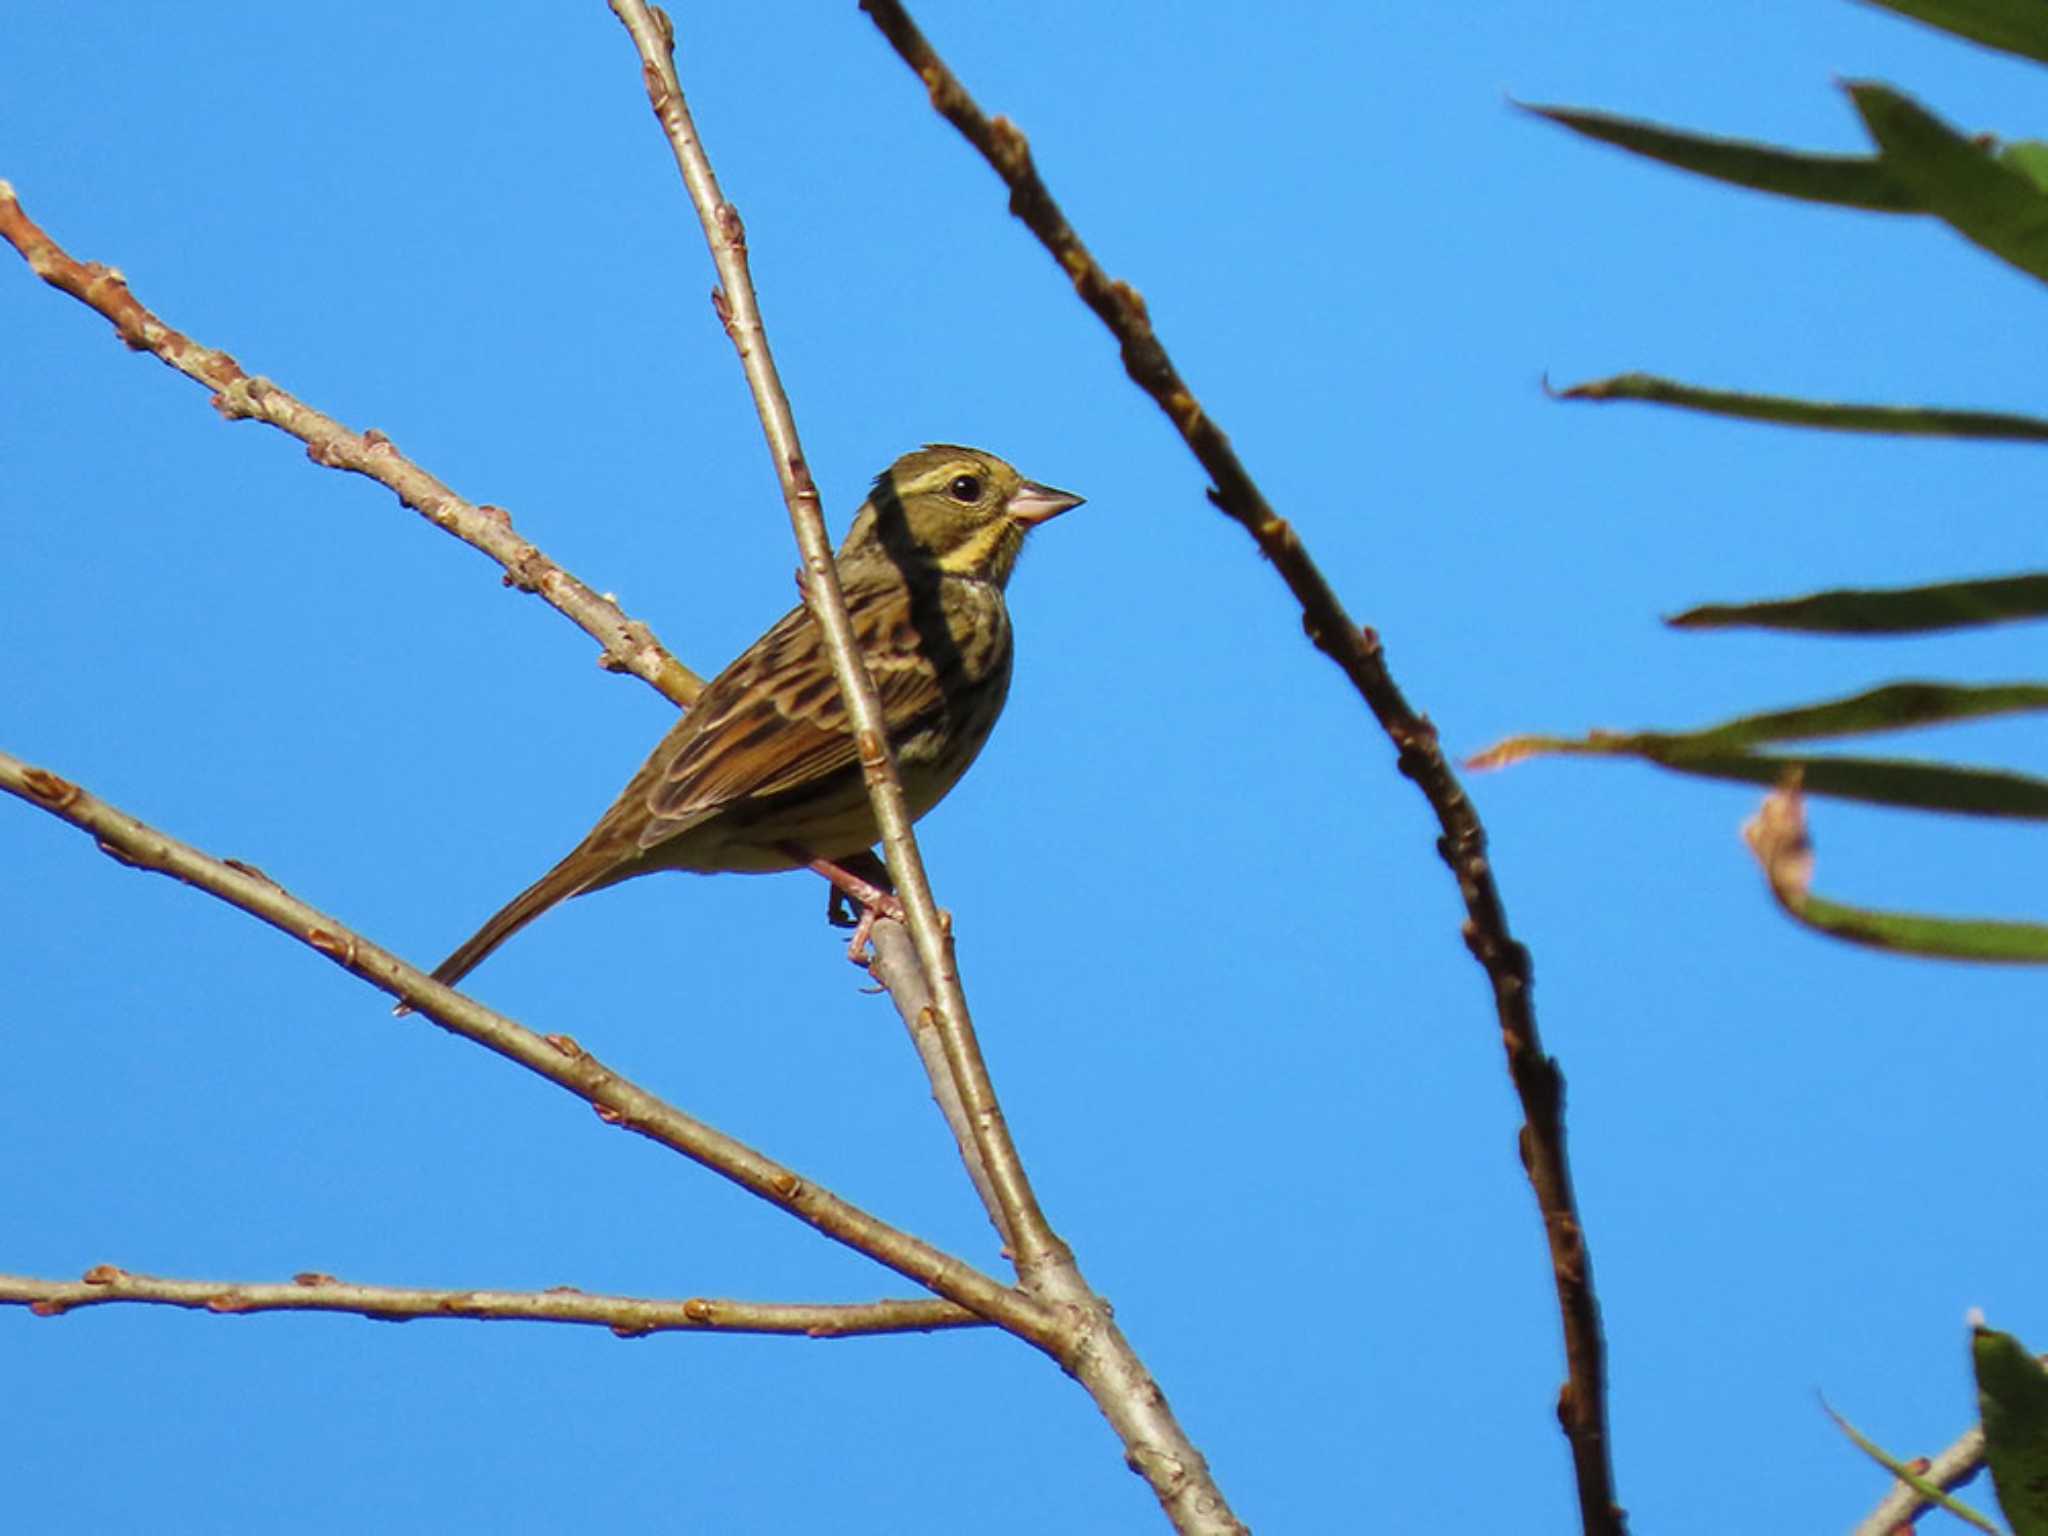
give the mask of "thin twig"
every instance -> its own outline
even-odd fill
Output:
[[[134,297],[122,273],[97,262],[78,262],[26,216],[10,184],[0,180],[0,237],[15,247],[38,277],[105,316],[130,348],[152,354],[168,366],[215,391],[212,404],[225,418],[261,420],[305,442],[314,464],[361,474],[391,489],[403,503],[439,527],[494,559],[505,570],[504,584],[539,596],[600,642],[603,666],[642,677],[678,705],[690,704],[702,689],[702,680],[668,653],[644,623],[630,619],[614,604],[568,573],[515,531],[504,509],[467,502],[430,473],[406,459],[380,431],[354,432],[265,379],[247,374],[231,355],[199,344],[164,323]]]
[[[1985,1454],[1982,1426],[1974,1426],[1930,1461],[1920,1477],[1949,1493],[1968,1483],[1983,1469]],[[1854,1530],[1851,1536],[1896,1536],[1933,1505],[1908,1483],[1899,1480],[1876,1507]]]
[[[843,598],[823,517],[786,394],[779,381],[750,274],[744,228],[738,210],[725,199],[687,106],[674,66],[672,26],[665,14],[636,0],[610,0],[642,60],[644,83],[701,221],[720,284],[713,299],[747,377],[804,563],[806,597],[823,638],[854,730],[868,791],[886,850],[888,866],[934,997],[934,1020],[975,1138],[975,1154],[988,1175],[1021,1280],[1028,1290],[1039,1266],[1064,1262],[1068,1255],[1039,1208],[996,1099],[975,1035],[954,956],[916,843],[876,690],[859,651]]]
[[[936,1029],[936,1008],[911,937],[900,923],[887,919],[877,923],[872,933],[873,955],[870,973],[891,997],[929,1080],[935,1102],[954,1137],[965,1168],[1008,1251],[1011,1243],[992,1181],[980,1159],[972,1125],[945,1056],[945,1046]]]
[[[700,216],[722,287],[714,298],[749,380],[804,559],[807,594],[852,718],[892,877],[906,908],[912,937],[933,996],[932,1020],[973,1136],[974,1155],[988,1174],[1023,1290],[1058,1309],[1068,1325],[1042,1346],[1085,1386],[1124,1444],[1127,1463],[1147,1480],[1177,1530],[1192,1536],[1231,1536],[1243,1532],[1201,1454],[1173,1416],[1157,1383],[1117,1327],[1107,1303],[1092,1291],[1039,1208],[998,1106],[972,1027],[954,958],[910,829],[878,702],[852,637],[818,505],[787,401],[776,376],[748,271],[744,230],[737,212],[724,198],[689,116],[673,66],[673,33],[666,16],[634,0],[610,0],[639,50],[650,101],[669,139]]]
[[[344,1312],[382,1321],[447,1318],[567,1323],[607,1327],[623,1338],[666,1332],[727,1332],[835,1338],[985,1326],[985,1320],[949,1301],[919,1298],[843,1304],[777,1303],[701,1297],[661,1300],[586,1293],[567,1286],[542,1291],[448,1290],[345,1283],[325,1274],[303,1273],[282,1284],[177,1280],[98,1265],[77,1281],[55,1281],[20,1275],[0,1275],[0,1305],[23,1306],[40,1317],[56,1317],[80,1308],[120,1303],[165,1305],[225,1314],[290,1311]]]
[[[830,1237],[1042,1348],[1052,1349],[1067,1335],[1050,1309],[939,1249],[874,1217],[738,1141],[681,1111],[610,1070],[567,1035],[539,1035],[477,1004],[292,896],[258,871],[212,858],[133,818],[56,775],[0,752],[0,788],[94,836],[102,850],[121,863],[177,878],[266,922],[455,1033],[512,1060],[590,1103],[605,1123],[636,1132],[677,1152],[794,1215]]]
[[[1377,634],[1354,624],[1292,526],[1275,513],[1217,426],[1183,380],[1157,336],[1137,290],[1108,276],[1072,228],[1035,169],[1026,138],[1007,118],[987,118],[896,0],[861,0],[862,7],[926,87],[933,105],[985,158],[1010,190],[1010,210],[1031,229],[1117,340],[1128,375],[1166,412],[1212,480],[1211,501],[1244,527],[1299,601],[1308,638],[1344,671],[1398,751],[1398,768],[1419,786],[1442,827],[1438,850],[1454,874],[1467,912],[1462,936],[1489,979],[1515,1088],[1523,1106],[1522,1158],[1544,1219],[1562,1320],[1568,1377],[1559,1399],[1559,1418],[1571,1444],[1584,1530],[1591,1536],[1620,1536],[1627,1524],[1616,1499],[1609,1453],[1604,1345],[1589,1258],[1570,1178],[1563,1123],[1563,1078],[1554,1060],[1544,1054],[1530,999],[1531,964],[1527,949],[1512,937],[1490,866],[1483,825],[1441,749],[1433,723],[1413,709],[1390,675]]]

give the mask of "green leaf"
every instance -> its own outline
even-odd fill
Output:
[[[1684,734],[1642,733],[1635,740],[1654,742],[1667,751],[1740,748],[1771,741],[1826,739],[1974,719],[1988,716],[2048,709],[2048,686],[2026,683],[1983,685],[1958,685],[1907,680],[1834,700],[1742,717],[1699,731]]]
[[[1996,1526],[1985,1517],[1915,1471],[1905,1461],[1892,1456],[1866,1437],[1851,1423],[1823,1400],[1822,1408],[1854,1445],[1900,1480],[1908,1484],[1927,1503],[1940,1506],[1995,1536],[2000,1536]]]
[[[1918,633],[1987,625],[2048,616],[2048,572],[2028,575],[1891,589],[1835,589],[1801,597],[1733,605],[1701,605],[1665,619],[1666,623],[1679,630],[1739,627],[1832,634],[1895,634]]]
[[[2048,9],[2037,0],[1866,0],[1870,4],[1922,22],[1934,28],[2001,50],[2048,63]]]
[[[1572,386],[1554,393],[1556,398],[1572,401],[1637,401],[1675,406],[1715,415],[1793,426],[1894,435],[2034,442],[2048,441],[2048,420],[2007,413],[1821,402],[1789,397],[1713,390],[1637,371]]]
[[[1572,739],[1524,737],[1502,744],[1511,754],[1504,762],[1547,752],[1580,755],[1632,756],[1673,772],[1727,781],[1772,785],[1798,772],[1811,792],[1831,798],[1902,808],[2015,819],[2048,820],[2048,781],[1998,770],[1950,766],[1911,760],[1815,755],[1704,751],[1675,748],[1654,737]],[[1475,761],[1474,767],[1497,766],[1492,761]]]
[[[1792,919],[1829,937],[1895,953],[1983,962],[2048,964],[2048,926],[1991,919],[1949,919],[1855,907],[1811,894],[1814,859],[1805,826],[1803,796],[1796,778],[1780,785],[1767,797],[1757,816],[1743,827],[1745,839],[1763,867],[1774,898]]]
[[[1786,903],[1785,911],[1803,925],[1838,940],[1899,954],[1985,963],[2048,964],[2048,926],[1995,919],[1955,919],[1855,907],[1809,894],[1796,907]]]
[[[2038,187],[2048,191],[2048,143],[2032,140],[2007,143],[1999,152],[1999,158],[2004,164],[2029,176]]]
[[[1906,680],[1819,703],[1745,716],[1687,733],[1594,731],[1581,740],[1534,736],[1510,740],[1545,744],[1548,750],[1611,754],[1638,754],[1651,749],[1668,755],[1734,750],[1775,741],[1823,739],[1974,719],[1992,715],[2048,709],[2048,686],[2029,683],[1965,685]],[[1509,753],[1506,762],[1535,753]],[[1502,766],[1474,759],[1478,766]]]
[[[2048,1371],[2010,1335],[1979,1326],[1972,1331],[1972,1350],[1988,1461],[2001,1507],[2016,1536],[2048,1536]]]
[[[1729,781],[1775,785],[1797,772],[1811,793],[1872,804],[1973,815],[2048,820],[2048,781],[2006,771],[1900,759],[1758,753],[1748,749],[1767,742],[1834,738],[2048,709],[2048,687],[2028,683],[1973,686],[1904,681],[1839,699],[1738,718],[1692,732],[1592,732],[1581,738],[1529,735],[1510,738],[1468,760],[1473,769],[1498,768],[1538,755],[1630,756],[1676,772]]]
[[[1875,82],[1851,82],[1846,89],[1881,149],[1884,167],[1921,202],[1971,241],[2040,280],[2048,281],[2048,197],[2030,176],[2003,163],[1985,147],[1960,134],[1898,92]]]
[[[1880,212],[1926,212],[1916,195],[1892,176],[1880,157],[1806,153],[1753,142],[1697,134],[1610,114],[1563,107],[1515,103],[1525,110],[1586,136],[1687,171],[1735,185],[1797,199]]]

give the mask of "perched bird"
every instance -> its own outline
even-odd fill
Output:
[[[490,919],[432,973],[435,980],[453,985],[524,924],[569,897],[658,870],[756,873],[814,867],[872,910],[884,894],[843,866],[874,863],[868,851],[879,838],[842,697],[816,625],[800,603],[710,682],[576,849]],[[1024,479],[1005,461],[974,449],[935,444],[901,457],[878,478],[837,553],[835,563],[857,641],[877,690],[912,818],[922,816],[945,796],[977,756],[1005,702],[1012,671],[1012,637],[1004,590],[1029,529],[1081,503],[1081,498]]]

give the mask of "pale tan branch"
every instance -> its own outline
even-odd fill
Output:
[[[674,71],[672,30],[666,17],[634,0],[610,0],[640,52],[650,100],[671,142],[700,216],[722,287],[717,304],[752,388],[805,563],[807,596],[833,659],[834,669],[857,731],[868,787],[920,963],[933,994],[930,1014],[973,1139],[970,1166],[978,1161],[993,1189],[1023,1288],[1057,1307],[1067,1320],[1058,1337],[1043,1346],[1088,1389],[1124,1445],[1127,1463],[1147,1480],[1179,1532],[1231,1536],[1242,1531],[1200,1453],[1172,1415],[1163,1394],[1040,1210],[999,1108],[972,1026],[954,957],[910,828],[873,685],[860,659],[838,587],[817,498],[767,346],[748,270],[744,226],[721,192],[690,118]]]
[[[1980,1424],[1964,1432],[1954,1443],[1928,1461],[1920,1476],[1949,1494],[1972,1481],[1985,1466],[1985,1441]],[[1908,1482],[1895,1481],[1890,1492],[1854,1530],[1851,1536],[1898,1536],[1902,1532],[1910,1533],[1916,1520],[1935,1506]]]
[[[888,918],[876,924],[872,936],[874,954],[870,972],[891,997],[929,1080],[935,1102],[954,1137],[965,1168],[1007,1250],[1014,1251],[994,1185],[981,1159],[972,1123],[960,1095],[937,1028],[935,1004],[913,941],[901,924]]]
[[[952,1303],[936,1299],[886,1299],[868,1303],[774,1303],[703,1297],[663,1300],[586,1293],[568,1286],[541,1291],[453,1290],[345,1283],[322,1273],[300,1273],[287,1282],[266,1283],[178,1280],[99,1265],[74,1282],[0,1274],[0,1305],[23,1306],[38,1316],[55,1317],[80,1308],[121,1303],[165,1305],[224,1314],[294,1311],[352,1314],[379,1321],[447,1318],[564,1323],[607,1327],[623,1338],[666,1332],[727,1332],[833,1338],[985,1326],[985,1320]]]
[[[600,642],[603,666],[642,677],[679,705],[689,705],[701,690],[702,681],[663,648],[649,628],[574,577],[515,531],[504,509],[467,502],[434,476],[405,458],[384,434],[373,429],[358,433],[303,403],[268,380],[247,374],[231,355],[199,344],[164,323],[134,297],[122,272],[97,262],[78,262],[26,216],[10,184],[0,180],[0,237],[15,247],[38,277],[108,318],[123,342],[215,391],[212,404],[227,420],[258,419],[306,443],[313,463],[364,475],[394,492],[402,503],[455,537],[488,555],[504,569],[504,584],[539,596]]]
[[[477,1004],[292,896],[255,868],[210,857],[140,822],[53,774],[0,752],[0,788],[94,836],[102,850],[123,864],[172,876],[273,926],[444,1027],[550,1080],[593,1106],[602,1120],[659,1142],[804,1221],[830,1237],[1042,1348],[1053,1349],[1066,1334],[1049,1308],[923,1241],[886,1223],[612,1072],[567,1035],[539,1035]]]
[[[610,0],[641,58],[644,83],[701,221],[720,285],[713,298],[753,395],[803,560],[805,596],[821,632],[855,731],[865,780],[887,853],[887,862],[932,992],[934,1022],[975,1142],[973,1158],[985,1170],[1022,1284],[1031,1289],[1039,1266],[1065,1264],[1069,1255],[1042,1213],[1005,1123],[976,1038],[952,948],[918,850],[876,691],[858,649],[840,588],[818,497],[770,350],[749,268],[745,231],[738,210],[725,199],[687,106],[674,66],[672,25],[665,14],[636,0]]]

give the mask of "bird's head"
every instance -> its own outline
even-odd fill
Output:
[[[867,503],[860,509],[839,551],[841,562],[882,556],[907,572],[923,570],[1007,583],[1029,529],[1081,503],[1082,498],[1024,479],[1011,465],[989,453],[952,445],[931,445],[901,457],[877,478]]]

